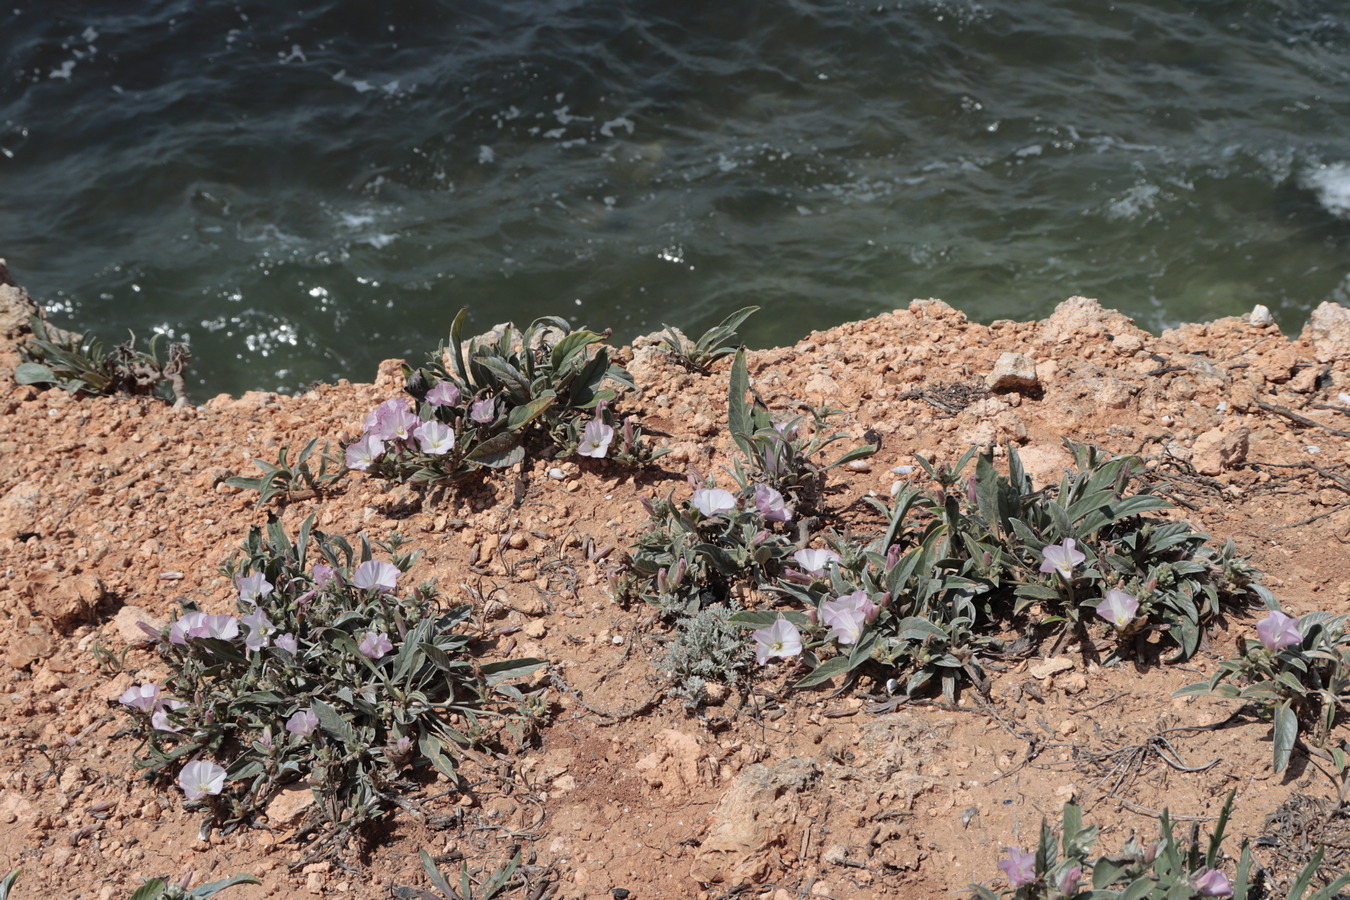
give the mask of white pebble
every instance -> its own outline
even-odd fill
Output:
[[[1320,446],[1314,445],[1306,445],[1304,449],[1307,453],[1312,454],[1317,454],[1321,452]]]
[[[611,643],[615,645],[622,645],[625,639],[620,635],[614,635],[611,639]]]
[[[892,498],[897,497],[906,484],[902,481],[894,481],[890,488],[890,494]]]
[[[871,465],[865,460],[860,459],[858,460],[854,460],[848,463],[848,467],[852,470],[862,472],[871,472]]]
[[[1226,412],[1229,408],[1229,403],[1226,401],[1220,401],[1217,405],[1217,410],[1221,412]]]
[[[1274,321],[1271,312],[1266,306],[1258,304],[1254,306],[1253,310],[1249,315],[1249,321],[1253,326],[1262,327],[1269,325]]]
[[[565,472],[560,468],[554,467],[548,470],[548,474],[551,479],[562,481],[565,477]]]
[[[916,466],[911,465],[899,465],[891,469],[891,473],[898,475],[907,475],[913,472]]]

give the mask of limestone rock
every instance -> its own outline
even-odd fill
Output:
[[[43,569],[30,574],[22,589],[21,593],[30,603],[35,611],[49,619],[58,632],[67,633],[75,626],[89,619],[107,592],[100,578],[94,572],[77,575],[62,574],[49,569]]]
[[[699,762],[702,752],[695,737],[672,729],[665,729],[657,734],[657,749],[636,762],[635,768],[652,787],[660,788],[664,793],[692,790],[699,785]]]
[[[309,784],[304,782],[281,789],[268,803],[266,811],[270,827],[274,829],[292,828],[300,825],[306,815],[314,805],[314,796]]]
[[[1065,343],[1087,336],[1095,336],[1108,333],[1114,334],[1132,332],[1136,330],[1132,320],[1117,311],[1104,309],[1097,300],[1079,296],[1074,296],[1059,304],[1053,314],[1043,322],[1040,328],[1040,339],[1053,343]]]
[[[702,884],[722,883],[736,885],[757,880],[778,864],[778,849],[787,842],[788,834],[801,812],[801,795],[820,774],[818,764],[808,759],[788,758],[772,765],[754,764],[745,769],[713,810],[707,836],[696,855],[690,875]]]
[[[43,493],[35,483],[25,481],[15,485],[0,500],[0,534],[9,536],[37,530],[37,520],[43,504]]]
[[[1313,311],[1301,337],[1311,343],[1317,360],[1322,363],[1350,359],[1350,309],[1329,301],[1321,304]]]
[[[124,606],[115,614],[112,623],[120,640],[131,646],[140,646],[153,643],[156,639],[141,627],[141,623],[161,633],[166,624],[163,620],[138,607],[132,606]]]
[[[1250,430],[1246,426],[1230,429],[1217,428],[1209,430],[1197,437],[1192,448],[1192,464],[1200,474],[1212,476],[1236,467],[1244,462],[1248,453]]]
[[[1022,353],[1004,352],[1000,356],[986,380],[987,387],[992,391],[998,393],[1014,392],[1021,393],[1032,393],[1040,389],[1040,385],[1035,363],[1031,358]]]

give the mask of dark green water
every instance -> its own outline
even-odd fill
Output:
[[[1040,317],[1073,293],[1095,296],[1153,328],[1270,306],[1286,331],[1296,331],[1316,304],[1350,296],[1350,12],[1331,0],[1168,2],[698,2],[326,2],[279,4],[234,0],[87,3],[13,0],[0,15],[0,257],[57,318],[117,338],[128,328],[190,340],[195,396],[252,388],[294,389],[316,379],[370,378],[379,359],[433,350],[459,306],[471,307],[473,327],[555,313],[626,338],[669,322],[697,332],[744,304],[766,307],[742,332],[753,346],[791,342],[806,332],[936,295],[980,319]]]

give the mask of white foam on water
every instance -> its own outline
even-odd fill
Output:
[[[1305,175],[1303,179],[1305,186],[1314,191],[1323,207],[1336,216],[1350,219],[1350,163],[1335,163],[1328,165],[1323,165]]]
[[[1130,188],[1120,197],[1108,203],[1105,212],[1107,218],[1114,220],[1125,220],[1137,218],[1140,213],[1153,209],[1162,190],[1155,184],[1139,184]]]
[[[67,60],[58,68],[51,70],[48,77],[51,79],[61,79],[70,80],[76,64],[76,60]]]
[[[479,147],[478,162],[481,164],[491,164],[495,159],[495,153],[491,147],[483,145]]]
[[[634,133],[635,128],[635,124],[632,120],[625,117],[621,117],[604,122],[599,129],[602,135],[606,137],[614,137],[614,128],[621,127],[625,128],[630,136]]]
[[[294,43],[290,49],[289,53],[279,52],[277,54],[281,64],[285,65],[295,61],[304,62],[308,61],[300,45]]]

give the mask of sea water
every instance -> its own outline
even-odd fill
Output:
[[[625,339],[669,323],[697,333],[743,305],[764,307],[741,331],[753,347],[794,341],[810,330],[890,310],[916,297],[941,297],[979,320],[1040,317],[1074,293],[1096,297],[1152,329],[1269,306],[1286,331],[1296,331],[1316,304],[1350,297],[1350,15],[1340,0],[892,0],[888,2],[479,0],[264,2],[260,0],[11,0],[0,9],[0,256],[57,320],[112,339],[159,334],[191,343],[193,392],[298,389],[315,380],[369,379],[383,357],[421,359],[444,338],[458,308],[470,308],[472,330],[553,313]]]

